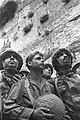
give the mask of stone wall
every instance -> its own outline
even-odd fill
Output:
[[[20,53],[25,61],[25,57],[29,55],[32,52],[38,50],[46,55],[47,55],[50,57],[54,51],[62,47],[67,48],[73,53],[74,51],[74,54],[77,47],[76,54],[78,56],[79,56],[80,49],[79,51],[80,41],[80,1],[78,0],[69,0],[69,3],[68,0],[14,0],[18,5],[18,7],[15,13],[15,16],[4,25],[0,30],[0,43],[1,49],[0,47],[0,52],[4,51],[5,46],[9,46],[6,44],[9,44],[13,50],[14,50]],[[1,7],[5,5],[9,0],[3,0],[1,4],[0,3]],[[26,30],[29,25],[32,25],[30,31],[26,32],[28,31]],[[41,23],[40,20],[44,17],[45,21]],[[47,3],[46,4],[42,1],[47,1]],[[79,58],[79,57],[76,57],[77,61]],[[74,45],[71,43],[75,42]],[[50,62],[51,60],[51,59],[47,61]],[[32,16],[29,15],[32,13]],[[75,47],[76,44],[76,48]]]

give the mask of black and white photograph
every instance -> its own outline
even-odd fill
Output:
[[[80,0],[0,0],[0,120],[80,120]]]

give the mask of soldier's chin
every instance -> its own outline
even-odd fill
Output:
[[[63,67],[63,69],[69,69],[71,65],[69,64],[65,64]]]
[[[9,69],[15,69],[17,67],[14,65],[10,65],[6,67]]]
[[[43,71],[44,67],[41,66],[36,69],[41,70]]]
[[[8,66],[4,68],[5,70],[10,71],[16,71],[17,70],[16,67],[10,67]]]
[[[40,66],[36,68],[35,66],[34,70],[39,71],[43,71],[44,67]]]
[[[44,66],[40,66],[40,67],[43,71],[44,67]]]

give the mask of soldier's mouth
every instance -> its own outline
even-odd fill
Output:
[[[44,68],[44,64],[40,64],[40,67]]]
[[[39,64],[43,66],[44,66],[44,63]]]
[[[14,61],[10,61],[9,64],[14,64]]]
[[[51,74],[51,72],[46,72],[49,74]]]
[[[69,59],[65,59],[64,61],[65,63],[69,63],[71,61]]]

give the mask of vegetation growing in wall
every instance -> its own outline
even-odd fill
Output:
[[[29,12],[28,15],[29,18],[32,18],[34,14],[33,12]]]
[[[50,0],[43,0],[43,3],[46,4],[48,4],[46,3]]]
[[[50,33],[49,30],[45,30],[45,34],[47,37]]]
[[[49,15],[47,14],[43,15],[42,15],[40,19],[40,23],[42,24],[48,20],[49,19]]]
[[[17,10],[18,4],[16,2],[12,1],[8,1],[5,5],[0,8],[0,28],[4,27],[7,22],[12,19],[13,19],[13,18],[15,14],[16,8]]]
[[[33,26],[33,24],[28,24],[28,25],[24,27],[23,32],[24,30],[24,35],[26,35],[29,31],[30,33],[30,31]]]

